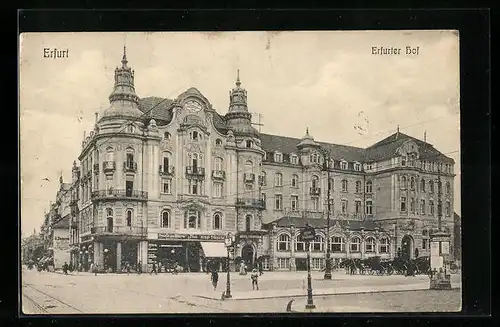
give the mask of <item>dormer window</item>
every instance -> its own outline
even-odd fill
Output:
[[[194,140],[198,140],[199,138],[199,133],[197,131],[193,131],[192,133],[191,131],[191,139]]]
[[[366,170],[372,170],[373,168],[372,169],[372,164],[370,163],[371,164],[366,164]]]
[[[361,165],[359,163],[355,163],[354,166],[355,171],[360,171],[361,169]]]
[[[291,154],[290,159],[291,164],[295,164],[294,165],[298,164],[298,159],[297,155],[292,155]]]
[[[250,140],[246,140],[245,144],[246,142],[246,148],[251,148],[252,147],[252,143],[254,143]]]
[[[275,153],[274,158],[275,162],[281,163],[283,159],[283,157],[281,153]]]
[[[164,139],[168,140],[168,138],[169,140],[171,136],[169,132],[164,132]]]
[[[223,146],[222,145],[222,140],[220,139],[216,139],[215,144],[217,147]]]
[[[346,161],[341,161],[340,165],[342,170],[347,170],[348,165]]]
[[[310,155],[310,159],[311,163],[319,163],[319,155],[316,153]]]
[[[403,156],[401,159],[401,164],[402,166],[406,166],[406,160],[407,160],[406,156]]]

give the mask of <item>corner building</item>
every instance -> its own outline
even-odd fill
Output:
[[[328,183],[330,182],[331,227],[328,235],[333,258],[382,254],[390,258],[405,241],[404,252],[413,257],[415,248],[422,248],[422,256],[428,249],[427,233],[437,226],[435,192],[426,191],[438,174],[438,165],[446,166],[449,173],[439,173],[451,185],[446,196],[452,209],[453,160],[441,154],[429,144],[398,132],[367,149],[316,142],[309,132],[301,139],[297,139],[259,133],[252,125],[247,103],[247,92],[241,85],[239,74],[234,88],[229,91],[229,109],[223,117],[197,89],[191,87],[173,100],[156,97],[138,98],[134,85],[134,72],[128,65],[125,49],[121,65],[115,71],[114,88],[109,98],[110,106],[97,116],[94,130],[84,136],[79,167],[74,167],[73,182],[79,192],[74,195],[77,217],[79,258],[84,267],[94,262],[111,271],[121,271],[126,261],[133,266],[140,263],[144,272],[148,271],[154,261],[176,260],[186,271],[203,271],[208,258],[224,269],[226,253],[224,239],[229,231],[237,235],[237,247],[229,266],[243,261],[251,265],[261,260],[265,269],[303,269],[305,253],[298,231],[307,222],[317,228],[317,239],[311,245],[314,268],[322,269],[326,247],[326,212]],[[329,182],[324,168],[325,152],[331,158]],[[452,219],[443,215],[443,221]]]

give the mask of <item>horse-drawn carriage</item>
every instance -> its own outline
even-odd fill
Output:
[[[409,274],[409,272],[417,274],[430,274],[430,264],[429,257],[420,257],[416,259],[406,260],[404,258],[398,257],[391,260],[383,260],[378,256],[366,258],[365,259],[353,258],[344,259],[340,264],[340,268],[345,268],[347,274],[353,275],[358,274],[362,275],[366,274],[373,275],[380,275],[378,276],[397,274],[402,275]]]
[[[162,267],[164,267],[166,273],[169,273],[176,274],[183,271],[183,269],[176,261],[167,259],[162,262]]]

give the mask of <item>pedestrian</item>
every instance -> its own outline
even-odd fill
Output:
[[[259,262],[258,266],[259,272],[259,276],[262,276],[263,274],[263,266],[262,262]]]
[[[98,268],[98,263],[95,263],[94,266],[94,272],[95,276],[97,276]]]
[[[142,272],[141,262],[140,260],[137,264],[137,268],[136,271],[137,269],[137,274],[139,274],[139,276]]]
[[[68,274],[68,270],[69,268],[67,262],[64,262],[63,267],[63,272],[66,276]]]
[[[258,273],[256,269],[253,269],[251,276],[252,286],[253,290],[257,289],[258,290],[259,290],[258,281],[258,277],[259,277]]]
[[[124,264],[126,265],[126,270],[128,276],[130,274],[130,270],[131,270],[129,262],[128,261]]]
[[[216,289],[218,282],[218,277],[219,279],[218,273],[216,269],[213,269],[211,275],[211,279],[214,290],[216,290]]]
[[[154,261],[152,264],[152,269],[150,273],[150,274],[154,273],[156,276],[157,272],[156,268],[156,264]]]

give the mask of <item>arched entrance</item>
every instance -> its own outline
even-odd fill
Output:
[[[414,248],[414,241],[412,237],[408,235],[405,235],[402,240],[401,247],[401,254],[402,258],[407,260],[413,258]]]
[[[242,249],[242,253],[241,255],[242,259],[244,262],[248,267],[250,270],[254,265],[254,251],[252,245],[248,244],[246,244]]]

